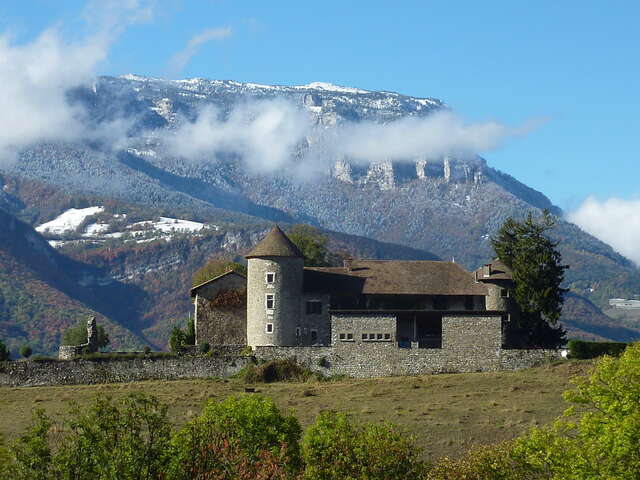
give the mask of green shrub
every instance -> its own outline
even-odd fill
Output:
[[[209,352],[211,348],[209,343],[208,342],[204,342],[200,344],[199,343],[198,349],[201,354],[206,354]]]
[[[568,344],[569,354],[571,358],[580,359],[592,359],[604,355],[619,356],[629,344],[628,343],[610,342],[591,342],[573,339],[569,341]]]
[[[212,444],[216,449],[222,448],[219,441],[230,441],[232,448],[238,449],[251,462],[260,461],[266,451],[277,457],[287,470],[293,472],[298,470],[301,466],[299,441],[302,429],[294,416],[283,416],[272,400],[256,395],[241,397],[230,397],[221,402],[210,401],[205,407],[201,415],[187,424],[172,440],[172,457],[168,477],[187,480],[195,477],[191,472],[208,472],[219,468],[217,456],[211,454]]]
[[[33,480],[74,479],[79,480],[102,479],[135,480],[162,478],[168,463],[167,453],[171,435],[171,427],[166,415],[167,407],[161,404],[153,397],[139,393],[126,396],[116,401],[99,396],[85,412],[75,407],[71,413],[71,418],[64,427],[66,433],[63,437],[58,436],[55,451],[50,448],[53,438],[53,422],[41,411],[36,411],[30,428],[11,448],[12,457],[5,469],[12,472],[11,478],[17,480]],[[58,426],[54,431],[60,431],[62,427]]]
[[[531,466],[548,473],[545,478],[556,479],[600,479],[637,480],[640,476],[640,342],[628,346],[620,357],[605,356],[598,360],[595,369],[589,378],[577,378],[574,382],[578,389],[565,392],[564,399],[573,405],[567,412],[572,418],[557,420],[553,426],[534,430],[515,443]]]
[[[185,332],[178,327],[174,327],[171,334],[169,341],[169,345],[171,352],[176,353],[180,353],[186,344],[186,336]]]
[[[86,322],[81,321],[77,324],[67,329],[63,334],[61,345],[81,345],[87,343],[87,326]],[[109,336],[102,325],[97,325],[97,338],[98,336],[97,344],[98,348],[103,349],[107,347],[110,342]]]
[[[185,344],[188,345],[195,345],[195,324],[194,319],[190,318],[189,318],[187,322],[187,329],[185,335]]]
[[[280,381],[305,381],[317,377],[315,373],[297,363],[293,358],[286,359],[277,359],[265,362],[260,365],[246,365],[235,377],[240,379],[247,383],[270,383]]]
[[[516,452],[512,443],[505,443],[497,445],[476,447],[471,450],[463,457],[459,459],[452,459],[448,457],[441,458],[425,476],[425,480],[540,480],[549,478],[527,463],[522,456]]]
[[[0,361],[9,361],[11,357],[10,353],[5,344],[0,340]]]
[[[365,424],[360,426],[355,424],[344,414],[325,412],[319,415],[315,424],[308,429],[304,437],[302,446],[303,458],[306,466],[304,478],[308,480],[341,480],[345,479],[360,480],[403,480],[419,477],[425,472],[425,466],[419,459],[420,451],[413,443],[412,438],[388,425]]]
[[[33,352],[31,347],[27,345],[23,345],[20,349],[19,354],[20,352],[21,357],[25,358],[29,358],[32,354]]]
[[[317,365],[322,368],[326,368],[330,367],[329,362],[326,357],[323,356],[319,358],[317,362]]]

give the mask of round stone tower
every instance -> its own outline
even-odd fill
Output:
[[[493,262],[482,267],[475,272],[476,280],[485,284],[487,288],[486,305],[486,310],[497,311],[501,311],[509,313],[513,313],[513,308],[511,298],[513,293],[512,291],[514,286],[512,272],[503,262],[496,258]]]
[[[264,237],[246,257],[248,261],[247,290],[247,345],[252,346],[291,346],[296,344],[296,328],[301,320],[304,258],[300,251],[277,225]]]

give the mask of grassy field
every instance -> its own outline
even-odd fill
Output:
[[[283,410],[293,412],[304,427],[312,423],[319,412],[329,410],[348,412],[360,421],[377,422],[387,421],[399,425],[415,436],[417,442],[424,450],[426,459],[434,460],[443,455],[459,456],[472,445],[493,443],[515,437],[536,425],[546,424],[562,413],[566,407],[561,397],[562,392],[571,387],[570,378],[587,373],[593,364],[589,360],[551,365],[515,372],[434,375],[369,379],[346,379],[332,382],[280,383],[255,385],[256,392],[273,398]],[[71,401],[84,405],[97,395],[119,396],[134,391],[142,391],[156,396],[169,406],[169,416],[177,427],[199,413],[204,402],[236,394],[243,394],[246,385],[237,380],[185,380],[181,381],[155,381],[121,384],[17,388],[0,387],[0,430],[7,440],[17,437],[28,425],[33,407],[42,408],[56,419],[63,419]]]

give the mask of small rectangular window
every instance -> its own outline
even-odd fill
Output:
[[[368,336],[366,333],[363,333],[362,336],[362,340],[367,340]]]
[[[317,343],[318,339],[318,334],[317,330],[312,329],[311,332],[311,343],[313,344]]]
[[[322,301],[313,300],[311,301],[306,301],[306,314],[321,314],[322,312]]]
[[[275,295],[273,294],[266,294],[265,301],[265,303],[266,309],[270,309],[268,310],[274,309],[275,303]]]
[[[296,336],[299,337],[301,336],[301,329],[300,327],[296,327]]]
[[[374,340],[375,338],[375,334],[373,333],[369,333],[369,340]]]
[[[342,333],[340,333],[339,336],[340,340],[345,340],[346,338],[346,334]]]
[[[386,340],[390,340],[391,337],[390,333],[385,333],[384,335],[384,339]]]
[[[267,323],[265,329],[266,333],[273,333],[273,324],[271,323]]]
[[[383,334],[381,333],[377,333],[377,338],[378,340],[382,340],[383,338]]]
[[[349,340],[353,340],[353,333],[348,333],[347,335],[347,339]]]
[[[501,289],[500,293],[501,295],[501,297],[509,297],[509,290],[507,289]]]
[[[275,272],[267,272],[265,275],[265,279],[267,284],[271,284],[275,283]]]

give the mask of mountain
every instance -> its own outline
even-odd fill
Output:
[[[104,277],[97,269],[74,261],[57,252],[33,228],[0,209],[0,337],[14,353],[24,344],[30,344],[36,352],[53,352],[57,349],[62,331],[82,319],[94,316],[109,330],[114,348],[129,347],[143,343],[130,331],[120,323],[113,320],[113,309],[108,307],[108,303],[118,297],[123,290],[131,289]]]
[[[239,258],[271,228],[271,223],[238,225],[179,219],[180,211],[136,206],[94,196],[73,195],[46,184],[3,176],[4,187],[0,205],[11,206],[16,214],[25,218],[41,218],[36,212],[47,211],[63,212],[50,221],[38,220],[37,230],[0,208],[0,336],[15,353],[20,346],[29,343],[37,353],[55,353],[63,330],[79,321],[94,315],[107,328],[115,349],[139,348],[146,344],[165,349],[173,325],[183,325],[192,308],[188,293],[193,273],[211,258]],[[329,239],[329,248],[359,257],[390,259],[395,258],[429,260],[438,258],[429,252],[335,232],[325,232]],[[99,205],[87,206],[96,201]]]
[[[34,225],[44,224],[71,208],[128,206],[109,210],[114,215],[129,211],[128,224],[165,217],[199,222],[221,227],[203,236],[186,235],[179,241],[139,243],[121,242],[114,238],[65,245],[62,252],[103,271],[126,284],[135,284],[148,295],[129,315],[140,319],[134,329],[140,337],[158,344],[169,323],[165,317],[183,316],[189,307],[183,293],[191,272],[210,256],[238,254],[270,223],[311,223],[327,231],[355,235],[354,247],[363,245],[371,239],[388,244],[385,255],[401,258],[401,246],[413,248],[416,255],[426,254],[457,261],[470,270],[491,259],[490,237],[506,218],[547,209],[559,217],[553,236],[559,241],[564,260],[571,266],[565,279],[580,307],[568,308],[564,320],[576,332],[612,338],[634,338],[635,330],[614,331],[600,328],[604,321],[614,328],[616,322],[600,312],[610,297],[629,297],[640,292],[640,274],[633,264],[603,243],[562,219],[562,212],[548,198],[505,173],[490,167],[485,159],[473,155],[417,156],[413,158],[376,158],[367,163],[346,155],[336,155],[322,139],[357,124],[390,124],[399,119],[423,119],[448,108],[438,99],[409,97],[392,92],[375,92],[320,83],[289,87],[198,79],[167,81],[130,75],[121,77],[100,77],[94,85],[69,92],[70,100],[83,108],[96,128],[125,117],[130,122],[127,146],[94,140],[71,143],[41,143],[23,151],[18,162],[4,168],[0,206]],[[318,167],[302,177],[279,170],[267,172],[258,171],[233,152],[184,160],[162,140],[179,134],[181,127],[196,119],[203,108],[216,108],[221,122],[230,119],[238,106],[276,99],[284,100],[304,114],[314,128],[294,152],[293,166],[310,158],[318,159]],[[167,257],[175,261],[169,280],[161,280],[151,272],[135,281],[128,279],[125,265],[153,272]],[[159,298],[168,298],[175,307],[163,313]],[[222,248],[236,235],[238,248]],[[374,247],[369,255],[380,258],[380,246]],[[586,313],[596,321],[583,322]],[[122,325],[135,323],[128,317]]]

